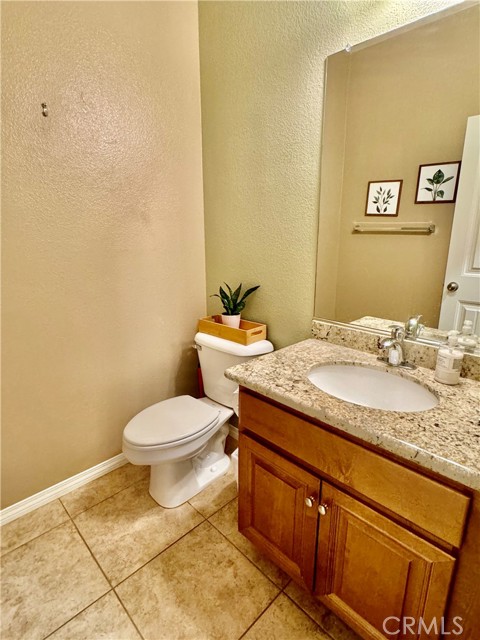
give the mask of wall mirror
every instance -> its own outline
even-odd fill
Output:
[[[432,202],[424,197],[432,193],[417,187],[420,166],[424,166],[422,180],[431,178],[446,163],[444,178],[450,178],[449,173],[462,158],[468,118],[480,114],[480,75],[478,63],[480,4],[464,3],[423,21],[330,56],[327,61],[323,127],[319,226],[315,310],[315,317],[384,330],[393,322],[405,322],[409,316],[421,314],[426,327],[422,335],[427,339],[443,339],[444,332],[454,326],[439,326],[442,303],[446,295],[445,275],[456,205],[445,188],[435,187],[444,194]],[[384,195],[391,184],[396,187],[395,196],[377,213],[375,205],[366,216],[369,182],[372,198],[381,188]],[[478,300],[463,309],[463,316],[474,320],[476,333],[480,332]],[[478,299],[480,292],[479,228],[468,231],[476,236],[477,250],[475,269],[478,277]],[[471,213],[479,220],[477,192],[476,213]]]

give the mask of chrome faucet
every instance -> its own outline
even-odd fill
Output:
[[[378,340],[378,348],[383,351],[387,351],[386,356],[379,356],[378,360],[386,363],[390,366],[411,369],[415,369],[415,366],[405,361],[404,356],[404,345],[405,331],[403,327],[396,325],[389,326],[391,333],[390,337],[383,338]]]
[[[406,321],[405,326],[405,337],[407,338],[416,339],[419,335],[421,331],[425,326],[419,322],[422,320],[422,315],[418,315],[416,316],[412,316]]]

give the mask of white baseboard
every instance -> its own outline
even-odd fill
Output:
[[[239,432],[238,428],[230,424],[229,425],[229,435],[233,438],[237,440],[239,439]]]
[[[115,469],[120,467],[127,463],[126,456],[122,453],[52,486],[0,511],[0,526],[8,523],[86,484],[91,481],[104,475]]]

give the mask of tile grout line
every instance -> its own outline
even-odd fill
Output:
[[[107,582],[111,589],[114,588],[111,581],[105,572],[85,539],[72,517],[71,520],[79,536],[85,545],[88,551],[96,564],[107,581]]]
[[[187,501],[187,502],[191,508],[205,520],[209,519],[207,518],[197,509],[192,505],[191,504],[191,503]]]
[[[42,640],[46,640],[59,630],[65,626],[70,622],[89,608],[98,602],[104,597],[110,593],[113,592],[113,588],[108,590],[108,591],[97,598],[82,609],[55,629],[45,636],[42,636]]]
[[[68,517],[69,518],[71,519],[71,517],[68,511],[60,498],[58,498],[59,501],[63,509]]]
[[[99,561],[96,557],[93,551],[88,543],[82,534],[77,524],[74,519],[93,508],[129,488],[144,481],[143,479],[135,482],[129,485],[123,489],[102,500],[94,505],[83,511],[73,516],[69,514],[64,504],[63,505],[73,524],[80,537],[86,546],[90,554],[104,576],[113,591],[117,585],[114,585],[102,567]],[[152,560],[150,558],[142,567],[146,564]]]
[[[118,601],[136,630],[142,640],[146,640],[145,639],[143,635],[140,631],[133,619],[133,618],[123,602],[120,597],[115,590],[114,588],[113,591],[114,595]]]
[[[39,534],[30,539],[18,546],[11,549],[0,554],[0,557],[3,558],[27,545],[37,539],[64,525],[69,521],[70,517],[66,520],[65,520],[58,524],[51,527]]]
[[[142,569],[148,564],[157,558],[167,550],[192,532],[201,525],[207,522],[209,524],[214,527],[217,532],[219,530],[211,523],[210,523],[208,518],[206,517],[188,501],[186,501],[189,505],[203,520],[168,545],[163,549],[152,557],[126,577],[112,587],[115,590],[123,583]],[[211,515],[210,518],[238,497],[236,496],[226,503]]]
[[[127,616],[131,622],[138,633],[141,639],[144,640],[144,636],[140,631],[125,606],[123,602],[115,590],[115,588],[98,561],[95,556],[93,552],[90,548],[88,544],[82,535],[78,527],[72,517],[70,516],[72,522],[79,535],[86,546],[92,557],[104,576],[111,588],[107,593],[113,592],[114,595],[119,602],[122,607],[125,611]],[[91,606],[95,603],[91,603],[87,608]],[[106,593],[102,595],[107,595]]]
[[[236,496],[229,500],[227,502],[217,509],[214,512],[207,516],[203,515],[200,511],[189,502],[187,503],[191,506],[207,520],[215,515],[224,508],[232,502],[238,498],[238,493]]]
[[[235,544],[235,543],[230,540],[227,535],[222,532],[215,524],[207,520],[215,529],[218,532],[246,559],[262,574],[262,576],[269,580],[278,590],[279,588],[279,593],[283,592],[286,586],[282,588],[277,584],[258,566],[239,548]]]
[[[333,636],[320,624],[304,609],[287,593],[283,590],[284,595],[302,612],[325,634],[332,640],[336,640],[334,636]],[[288,586],[286,584],[285,588]]]
[[[75,518],[109,499],[110,498],[106,498],[84,511],[83,511],[73,516],[67,513],[83,541],[86,545],[89,551],[105,577],[120,600],[120,598],[116,592],[116,588],[163,553],[201,525],[208,521],[208,518],[206,517],[188,501],[186,501],[189,505],[203,520],[190,529],[181,536],[172,542],[159,552],[150,558],[144,563],[130,574],[116,584],[112,583],[103,570],[99,562],[90,548],[87,542],[84,538],[75,522],[74,518]],[[235,496],[212,514],[212,516],[238,497]],[[139,480],[125,488],[126,489],[143,481],[144,480]],[[120,491],[109,497],[113,497],[122,491]],[[161,505],[157,505],[162,509]]]
[[[267,606],[262,611],[255,619],[239,637],[238,640],[241,640],[256,623],[268,610],[279,597],[282,593],[282,591],[280,591]]]
[[[141,479],[133,482],[116,491],[110,495],[82,510],[77,513],[71,514],[70,513],[67,508],[63,503],[62,498],[63,496],[57,499],[62,503],[62,505],[68,514],[72,519],[82,514],[99,505],[122,492],[123,491],[139,483],[144,481],[146,479]],[[88,488],[89,483],[83,486]],[[92,480],[93,483],[96,480]],[[80,487],[81,490],[84,487]],[[70,494],[64,494],[68,496]]]
[[[63,495],[48,503],[48,505],[54,504],[57,500],[65,512],[69,520],[74,521],[72,519],[98,505],[124,490],[142,481],[143,480],[138,480],[128,485],[122,489],[112,494],[108,497],[73,515],[71,515],[62,500]],[[6,551],[0,553],[0,557],[4,557],[10,553],[22,547],[45,534],[66,523],[68,520],[64,520],[63,522],[48,528],[20,545]],[[21,517],[23,517],[35,513],[37,510],[42,508],[47,505],[43,505]],[[8,526],[8,523],[0,527],[0,533],[4,526]],[[70,492],[76,491],[84,487],[80,487]],[[21,519],[19,518],[11,522],[16,522]],[[85,486],[86,487],[91,483],[87,483]],[[91,481],[92,482],[99,479],[99,478]]]
[[[204,520],[193,527],[188,531],[167,546],[147,561],[142,565],[136,569],[130,574],[117,583],[113,588],[115,590],[123,583],[130,578],[147,565],[157,558],[174,545],[192,532],[197,528],[206,522],[208,522],[208,520],[204,518]]]

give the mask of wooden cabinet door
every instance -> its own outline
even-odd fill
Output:
[[[318,500],[320,489],[320,480],[311,474],[268,449],[241,433],[239,444],[239,530],[260,549],[296,581],[313,591],[318,515]],[[312,499],[312,506],[307,506],[306,499]]]
[[[385,638],[431,639],[440,637],[443,616],[454,564],[454,558],[346,494],[323,482],[321,503],[327,505],[327,513],[320,517],[317,559],[316,596],[343,619],[363,637],[371,640]],[[408,622],[410,626],[404,634],[401,627]],[[432,622],[436,618],[437,633]],[[402,633],[392,634],[399,629]]]

